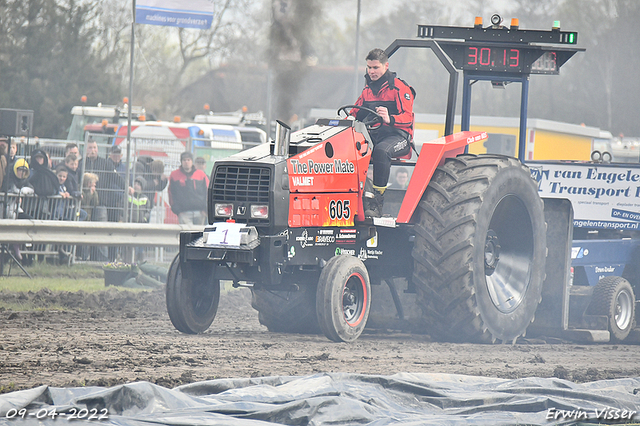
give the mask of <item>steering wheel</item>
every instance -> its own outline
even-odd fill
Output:
[[[347,117],[350,111],[347,111],[348,108],[350,110],[354,108],[363,110],[369,113],[363,120],[358,120],[363,123],[368,130],[372,130],[376,129],[381,126],[384,121],[382,117],[374,110],[367,107],[355,105],[347,105],[340,107],[337,111],[338,116],[343,111]]]

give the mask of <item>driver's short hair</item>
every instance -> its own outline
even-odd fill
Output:
[[[381,63],[384,64],[388,62],[388,56],[385,51],[379,48],[373,48],[368,54],[366,58],[367,61],[372,60],[377,60]]]

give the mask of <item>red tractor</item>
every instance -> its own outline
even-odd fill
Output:
[[[353,341],[363,332],[371,311],[372,285],[388,283],[398,316],[403,317],[401,299],[393,283],[397,277],[408,280],[406,292],[414,292],[421,314],[413,325],[439,339],[478,342],[513,342],[525,333],[541,301],[547,254],[547,229],[544,204],[529,170],[518,159],[504,156],[465,154],[467,145],[487,140],[486,132],[452,132],[458,67],[464,58],[464,42],[425,40],[398,40],[386,50],[389,55],[402,46],[431,48],[451,73],[445,136],[418,146],[417,160],[396,160],[413,171],[407,190],[386,190],[383,218],[364,217],[363,195],[373,146],[367,129],[381,119],[373,113],[363,122],[337,118],[319,119],[314,125],[292,133],[282,122],[277,126],[275,141],[235,154],[214,164],[208,196],[209,225],[201,232],[183,232],[180,237],[180,252],[170,267],[167,289],[167,308],[173,325],[183,333],[200,333],[208,329],[215,317],[219,300],[221,279],[252,288],[252,305],[259,312],[259,321],[273,332],[322,332],[332,341]],[[419,37],[432,38],[442,34],[453,34],[458,38],[495,39],[494,31],[507,43],[514,36],[520,45],[509,45],[508,59],[496,71],[477,69],[478,78],[491,75],[494,79],[518,78],[533,71],[532,63],[547,51],[527,43],[526,36],[539,43],[548,33],[516,30],[419,26]],[[463,129],[468,129],[469,106],[463,102]],[[475,50],[501,58],[498,44],[487,50]],[[337,111],[348,111],[354,106],[346,106]]]
[[[365,123],[339,119],[320,119],[316,124],[291,134],[281,125],[276,143],[261,145],[215,163],[209,190],[209,225],[202,232],[181,234],[180,254],[172,263],[167,289],[167,307],[174,326],[185,334],[205,332],[215,317],[220,294],[219,280],[231,280],[238,285],[249,285],[253,293],[253,305],[259,312],[260,322],[273,331],[313,331],[319,327],[333,341],[353,341],[363,332],[371,308],[371,285],[400,276],[413,282],[430,330],[443,337],[477,341],[511,341],[521,335],[532,320],[539,301],[543,281],[546,246],[543,205],[528,169],[514,158],[464,155],[465,145],[486,140],[486,132],[461,132],[423,144],[416,163],[402,162],[415,168],[398,211],[390,217],[365,218],[362,199],[372,146]]]

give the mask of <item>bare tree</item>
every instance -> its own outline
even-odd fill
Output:
[[[103,59],[94,54],[93,45],[98,33],[86,23],[95,18],[98,10],[92,2],[68,0],[3,0],[0,6],[2,10],[0,17],[0,45],[1,49],[0,72],[0,101],[5,107],[31,109],[35,111],[34,134],[50,137],[63,137],[70,122],[70,108],[84,94],[102,97],[111,92],[114,85],[112,79],[102,71],[105,66]]]

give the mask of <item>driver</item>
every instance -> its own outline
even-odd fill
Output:
[[[415,98],[415,90],[405,82],[397,77],[395,72],[390,72],[387,54],[382,49],[376,48],[369,52],[366,58],[367,65],[366,84],[355,105],[360,105],[376,111],[383,121],[381,125],[370,131],[374,146],[372,154],[373,174],[373,193],[365,190],[364,201],[366,217],[380,217],[382,213],[383,196],[388,183],[392,159],[404,156],[410,153],[414,127],[413,102]],[[349,114],[361,121],[370,119],[369,112],[353,108]]]

